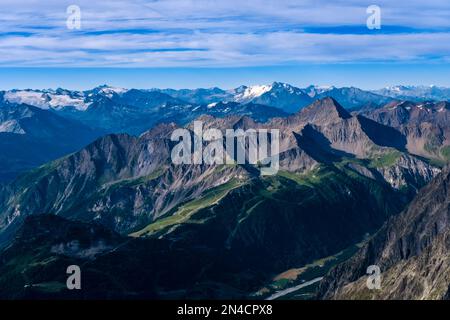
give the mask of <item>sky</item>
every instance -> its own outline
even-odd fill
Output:
[[[25,88],[52,88],[87,89],[102,84],[132,88],[189,88],[218,86],[224,88],[281,81],[299,86],[316,85],[354,86],[366,89],[374,89],[390,85],[402,84],[450,86],[450,4],[449,0],[405,1],[373,0],[337,0],[333,1],[291,0],[152,0],[105,1],[79,0],[0,0],[0,89]],[[371,4],[380,7],[380,29],[369,29],[366,24],[371,13],[366,10]],[[80,9],[80,28],[72,28],[77,26],[72,9],[74,5]]]

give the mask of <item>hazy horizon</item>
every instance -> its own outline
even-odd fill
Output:
[[[165,69],[161,68],[155,69],[142,68],[138,69],[116,68],[0,68],[0,72],[3,76],[0,80],[0,90],[25,89],[41,90],[62,88],[70,90],[85,91],[103,85],[125,88],[148,89],[156,88],[161,89],[192,89],[217,87],[226,90],[236,88],[240,86],[267,85],[276,82],[287,83],[296,87],[303,88],[313,85],[323,87],[329,86],[342,87],[354,87],[366,90],[376,90],[392,86],[427,86],[450,87],[450,77],[443,81],[435,81],[440,79],[436,74],[442,73],[443,78],[449,73],[444,66],[439,66],[438,70],[428,65],[422,76],[412,77],[413,69],[408,70],[396,77],[391,74],[383,76],[384,70],[378,70],[368,71],[371,75],[370,79],[373,83],[369,85],[361,75],[364,71],[350,73],[344,65],[334,66],[336,72],[323,75],[325,71],[312,70],[312,68],[290,67],[290,71],[278,68],[242,68],[212,69],[208,68],[194,69]],[[379,81],[374,81],[375,76]],[[436,76],[427,75],[432,73]]]

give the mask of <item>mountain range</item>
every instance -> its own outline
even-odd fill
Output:
[[[395,298],[448,297],[446,274],[427,273],[429,259],[440,259],[445,268],[448,204],[446,163],[450,160],[449,101],[403,100],[354,88],[312,87],[301,89],[281,83],[266,86],[242,87],[230,90],[212,89],[180,90],[166,89],[128,90],[104,86],[81,92],[63,90],[14,90],[1,93],[0,118],[0,138],[3,184],[0,191],[0,298],[268,298],[278,290],[324,276],[315,290],[297,293],[302,297],[331,298]],[[170,157],[174,142],[169,138],[176,128],[192,129],[194,120],[201,120],[205,128],[228,129],[280,129],[280,169],[275,176],[261,176],[257,167],[246,164],[202,165],[174,165]],[[386,291],[369,293],[363,288],[365,269],[370,264],[380,265],[387,273]],[[65,267],[72,264],[83,267],[83,291],[68,291],[65,286]],[[427,285],[408,280],[415,271]]]
[[[74,91],[63,89],[31,90],[33,89],[0,91],[0,149],[5,165],[0,171],[0,181],[9,181],[26,170],[76,150],[104,134],[122,132],[134,135],[139,135],[155,125],[165,122],[174,122],[182,126],[204,114],[219,117],[234,115],[248,116],[261,123],[276,117],[284,117],[297,111],[316,101],[330,96],[350,110],[366,110],[370,113],[374,110],[390,104],[411,103],[421,102],[427,89],[441,94],[433,96],[427,93],[426,98],[439,98],[444,101],[450,100],[445,88],[431,87],[403,87],[408,89],[396,90],[401,86],[371,92],[351,87],[344,88],[311,86],[301,89],[285,83],[275,82],[269,85],[243,86],[227,91],[219,88],[201,89],[151,89],[147,90],[116,88],[105,85],[84,91]],[[427,152],[421,151],[417,154],[432,156],[440,159],[446,155],[431,142]],[[60,129],[72,125],[70,132],[63,133],[45,123],[44,118],[49,118],[51,123],[61,123]],[[28,115],[24,116],[21,112],[11,112],[15,107],[33,109],[33,116]],[[25,128],[17,123],[34,121],[35,125]],[[437,133],[429,133],[436,136],[438,148],[444,139]],[[9,148],[9,137],[20,140]],[[35,145],[41,145],[44,147],[29,153]],[[400,95],[396,93],[405,91],[409,93]],[[406,97],[410,100],[397,100]],[[38,113],[41,120],[36,120]],[[46,131],[46,138],[41,134]]]

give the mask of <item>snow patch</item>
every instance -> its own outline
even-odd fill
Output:
[[[11,103],[26,104],[41,108],[42,109],[50,109],[49,104],[45,96],[42,92],[31,91],[25,90],[21,90],[19,91],[11,91],[5,92],[4,97],[5,100]]]
[[[245,88],[245,90],[241,93],[237,94],[235,97],[235,101],[238,102],[248,102],[258,97],[271,90],[272,89],[272,85],[254,85],[256,86],[252,86]]]
[[[91,103],[85,103],[84,99],[80,98],[71,98],[70,96],[66,95],[50,95],[51,99],[49,102],[50,107],[54,109],[61,109],[65,107],[73,107],[78,110],[83,111],[84,111],[88,108]]]
[[[91,103],[86,103],[83,97],[72,98],[72,97],[66,94],[58,94],[54,93],[37,91],[25,90],[20,90],[16,91],[15,90],[11,91],[5,92],[4,97],[5,100],[11,103],[21,104],[25,104],[40,108],[45,110],[52,109],[61,109],[65,107],[73,107],[80,111],[84,111],[88,108]]]
[[[19,123],[15,120],[9,120],[2,123],[0,123],[0,132],[7,133],[24,134],[26,133],[21,127]]]
[[[114,87],[106,86],[104,87],[102,87],[100,91],[102,93],[109,98],[110,98],[114,95],[112,94],[122,94],[128,91],[128,89],[118,87]]]
[[[312,98],[325,92],[331,91],[331,90],[335,89],[335,87],[330,85],[312,85],[304,89],[304,90],[308,96]]]

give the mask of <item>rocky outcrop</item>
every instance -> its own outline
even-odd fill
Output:
[[[386,166],[382,166],[376,169],[391,186],[396,189],[405,188],[412,188],[417,191],[433,179],[441,170],[416,157],[405,154],[401,154],[393,165]]]
[[[319,298],[326,299],[436,299],[447,298],[450,282],[450,213],[449,209],[450,199],[450,167],[446,167],[429,185],[422,189],[404,212],[386,222],[384,226],[356,255],[346,262],[334,268],[320,284]],[[380,290],[369,290],[366,284],[366,268],[370,265],[380,266],[382,279]]]
[[[363,115],[385,125],[395,128],[405,136],[407,142],[406,147],[409,152],[413,154],[429,158],[440,160],[445,162],[449,160],[449,155],[445,150],[450,144],[450,102],[431,102],[417,103],[405,101],[398,101],[390,103],[384,107],[379,109],[372,109],[362,112]]]
[[[280,167],[282,170],[286,170],[292,172],[299,172],[301,173],[313,170],[314,169],[319,166],[320,163],[310,156],[310,155],[300,148],[292,148],[279,154]]]
[[[387,217],[401,210],[402,200],[386,186],[360,176],[355,177],[331,167],[314,170],[313,174],[300,179],[298,174],[286,174],[267,178],[256,178],[232,190],[204,206],[193,207],[201,198],[188,202],[177,215],[165,217],[150,225],[153,229],[137,238],[121,236],[97,225],[95,221],[83,223],[49,215],[32,215],[27,217],[6,250],[0,250],[0,298],[47,297],[63,298],[68,296],[89,297],[145,298],[149,296],[185,299],[202,298],[244,298],[282,271],[307,264],[340,251],[361,239],[367,233],[376,231]],[[82,267],[83,290],[67,290],[65,268],[73,263]],[[176,219],[189,209],[193,210],[181,222]],[[220,191],[212,189],[209,196]],[[109,210],[108,215],[115,215],[114,210]],[[53,290],[45,290],[49,285]]]

